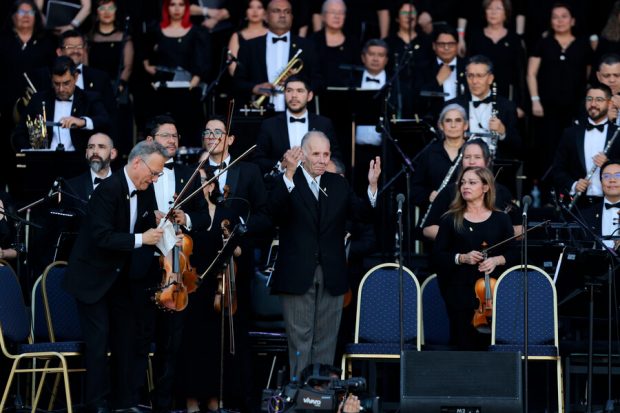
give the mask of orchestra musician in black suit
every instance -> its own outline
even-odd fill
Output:
[[[291,4],[286,0],[271,0],[267,7],[267,23],[269,31],[266,35],[249,40],[241,45],[238,54],[238,61],[234,79],[235,89],[246,99],[262,95],[270,96],[276,78],[298,51],[302,50],[299,57],[303,62],[303,69],[299,73],[308,78],[315,92],[319,92],[323,87],[323,81],[318,68],[318,59],[313,43],[290,32],[293,19]],[[275,111],[281,112],[285,110],[284,98],[279,93],[271,98]]]
[[[482,136],[496,158],[509,159],[520,158],[521,140],[517,127],[517,114],[515,104],[492,90],[494,79],[492,62],[486,56],[478,55],[470,58],[467,63],[466,70],[466,76],[469,92],[450,101],[447,103],[457,103],[465,109],[469,118],[469,130],[472,135],[476,135],[476,132],[486,134],[493,133],[497,136],[496,140],[488,136]]]
[[[332,364],[334,356],[342,310],[343,296],[348,291],[344,238],[347,219],[369,220],[371,208],[376,203],[377,183],[381,170],[378,156],[369,163],[367,201],[362,203],[342,176],[325,171],[330,158],[329,139],[321,132],[310,130],[302,140],[301,148],[297,147],[288,150],[285,155],[286,173],[276,183],[270,195],[269,206],[273,219],[280,229],[280,248],[272,276],[272,293],[280,295],[288,340],[291,377],[298,377],[304,367],[312,363]]]
[[[43,115],[43,106],[45,106],[45,113],[48,124],[46,128],[49,141],[49,148],[59,150],[60,144],[65,151],[85,151],[89,136],[98,131],[107,131],[110,125],[108,114],[102,102],[96,94],[84,91],[76,86],[78,73],[75,65],[69,57],[61,56],[56,59],[52,68],[52,83],[53,89],[36,93],[32,98],[20,123],[14,130],[12,138],[13,146],[17,151],[31,147],[26,122],[28,115],[32,120],[39,115]]]
[[[337,158],[341,157],[337,140],[332,122],[329,118],[309,112],[307,106],[314,96],[310,85],[306,79],[298,76],[291,76],[285,83],[284,93],[285,91],[286,112],[278,114],[263,121],[261,125],[257,140],[257,147],[254,162],[258,164],[263,174],[273,171],[283,171],[280,161],[287,150],[300,145],[302,137],[309,131],[316,130],[323,132],[330,140],[330,144],[333,149],[333,157]]]
[[[585,100],[585,107],[588,115],[587,120],[564,130],[555,157],[553,165],[553,183],[558,193],[570,194],[583,193],[579,200],[578,206],[583,206],[598,202],[603,196],[600,179],[598,173],[593,173],[591,179],[587,179],[589,172],[596,171],[596,167],[600,167],[607,159],[620,157],[620,139],[616,139],[605,154],[605,149],[617,129],[615,125],[608,121],[607,112],[610,104],[611,92],[607,86],[601,84],[587,88]]]
[[[85,343],[84,364],[86,369],[84,395],[87,412],[108,413],[111,407],[131,412],[139,410],[137,389],[127,380],[133,373],[136,366],[141,364],[136,349],[137,322],[134,295],[136,282],[141,283],[130,271],[132,251],[143,246],[153,247],[163,235],[163,230],[155,228],[156,222],[154,211],[157,207],[145,191],[161,176],[168,153],[160,144],[141,142],[132,149],[126,166],[101,183],[93,193],[87,207],[87,214],[70,257],[63,287],[76,298],[82,331]],[[111,351],[111,368],[109,373],[107,351]]]

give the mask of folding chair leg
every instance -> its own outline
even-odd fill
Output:
[[[38,405],[46,377],[47,373],[46,371],[43,371],[38,385],[36,393],[32,402],[32,408],[31,413],[35,413]],[[51,360],[46,360],[44,367],[44,368],[48,368],[49,364]]]
[[[61,355],[60,358],[63,370],[63,374],[65,387],[65,391],[67,407],[67,413],[73,413],[73,412],[70,387],[69,378],[68,365],[65,357]]]
[[[558,413],[564,413],[564,404],[563,383],[563,379],[562,366],[559,358],[556,362],[557,385],[558,391]]]
[[[58,387],[60,383],[61,375],[61,373],[56,373],[52,390],[49,403],[48,406],[48,411],[52,411],[57,395],[58,391]]]
[[[15,371],[20,360],[19,358],[18,358],[14,360],[5,388],[2,399],[0,402],[0,411],[3,411],[6,403],[11,386],[15,373]]]

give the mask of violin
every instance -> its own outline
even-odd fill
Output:
[[[218,312],[222,312],[222,309],[229,309],[230,314],[235,314],[237,309],[236,282],[235,278],[236,270],[236,264],[234,261],[235,254],[233,253],[229,261],[221,272],[217,275],[218,286],[214,301],[214,309]],[[231,236],[230,221],[226,219],[221,221],[221,226],[224,242]]]
[[[490,324],[491,324],[493,304],[493,293],[495,288],[496,280],[490,277],[490,273],[485,273],[484,277],[477,280],[474,288],[476,296],[479,302],[479,306],[474,312],[472,320],[472,324],[479,332],[487,334],[491,332]],[[488,256],[487,242],[482,243],[483,251],[482,251],[485,261]]]
[[[158,306],[164,310],[177,311],[182,311],[187,307],[188,301],[188,293],[187,288],[184,284],[182,274],[187,265],[187,259],[181,252],[181,248],[175,245],[173,249],[165,256],[160,257],[160,264],[162,268],[162,282],[159,289],[155,294],[155,301]]]

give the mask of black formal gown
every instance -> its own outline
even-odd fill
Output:
[[[440,186],[446,175],[453,163],[443,145],[443,141],[435,141],[420,155],[414,165],[415,170],[412,176],[411,183],[411,202],[417,206],[427,206],[430,192],[437,190]],[[457,175],[455,171],[450,181],[453,182]]]
[[[463,229],[459,230],[455,228],[453,215],[445,215],[441,221],[433,252],[433,262],[436,268],[440,290],[446,303],[450,320],[451,342],[461,349],[482,349],[490,343],[490,335],[484,335],[475,330],[471,323],[474,311],[478,306],[478,301],[474,289],[476,281],[485,275],[478,270],[477,265],[455,264],[455,255],[468,253],[473,250],[482,251],[484,244],[489,247],[513,236],[514,232],[508,214],[494,210],[486,221],[475,223],[463,219]],[[506,265],[498,266],[490,275],[496,279],[501,273],[515,262],[516,257],[511,249],[511,244],[507,243],[492,250],[488,256],[503,255],[506,259]]]

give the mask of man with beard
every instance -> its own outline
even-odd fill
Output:
[[[568,193],[573,196],[578,193],[582,193],[578,206],[585,206],[599,202],[603,195],[598,168],[610,158],[614,159],[620,157],[620,140],[615,140],[609,149],[605,151],[611,138],[616,130],[616,126],[608,122],[608,112],[611,96],[611,90],[605,85],[590,86],[586,91],[585,106],[588,116],[587,121],[566,129],[563,133],[555,158],[553,172],[554,183],[556,190],[560,193]],[[588,179],[591,170],[593,175]]]

